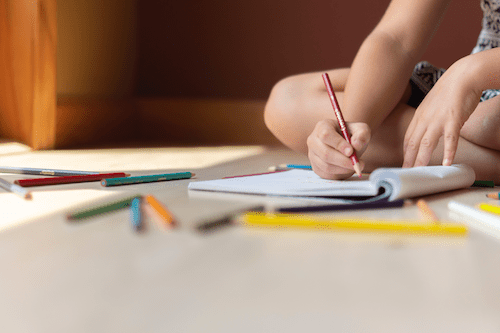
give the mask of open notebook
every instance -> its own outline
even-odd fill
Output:
[[[471,167],[459,164],[450,166],[429,166],[409,168],[380,168],[371,173],[368,178],[359,178],[354,176],[346,180],[328,180],[320,178],[312,170],[295,170],[251,176],[228,178],[215,180],[191,182],[187,188],[191,190],[225,192],[264,195],[303,197],[357,198],[359,200],[376,200],[385,199],[391,201],[469,187],[474,183],[475,173]]]

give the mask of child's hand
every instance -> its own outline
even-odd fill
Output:
[[[416,110],[412,120],[406,132],[404,140],[404,158],[403,167],[423,166],[428,164],[440,138],[443,137],[444,143],[443,165],[451,165],[457,149],[461,128],[479,103],[481,92],[474,91],[470,86],[469,82],[462,66],[452,66],[437,82]]]
[[[364,123],[346,123],[348,130],[351,135],[351,145],[346,141],[341,134],[337,120],[327,119],[317,123],[313,131],[307,140],[308,150],[308,156],[314,172],[323,178],[330,179],[344,179],[350,177],[354,172],[353,165],[350,157],[355,150],[359,157],[366,148],[371,136],[371,131],[368,125]],[[364,164],[360,160],[360,168],[364,169]]]

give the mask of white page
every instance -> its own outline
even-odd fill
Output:
[[[365,179],[360,180],[356,177],[352,177],[348,180],[339,181],[322,179],[311,170],[295,170],[245,177],[239,177],[205,181],[191,182],[187,189],[196,190],[217,191],[239,193],[288,196],[372,196],[377,195],[378,190],[373,183]]]
[[[295,170],[244,177],[239,177],[206,181],[191,182],[187,188],[191,190],[197,190],[266,195],[315,197],[324,196],[340,197],[357,196],[376,196],[379,192],[380,187],[384,186],[390,194],[390,200],[413,197],[467,187],[474,183],[475,177],[473,169],[465,165],[454,165],[452,166],[430,166],[410,168],[381,168],[374,171],[370,176],[369,180],[359,178],[354,176],[346,180],[330,180],[322,179],[312,171],[306,170]]]

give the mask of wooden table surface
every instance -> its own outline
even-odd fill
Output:
[[[152,194],[168,206],[181,222],[177,229],[168,230],[147,217],[145,232],[137,233],[131,228],[128,211],[124,210],[83,221],[69,223],[65,218],[67,211],[62,210],[0,233],[0,328],[4,332],[499,332],[500,325],[500,241],[471,228],[467,238],[417,237],[360,233],[251,229],[234,225],[206,234],[198,233],[195,228],[201,221],[266,200],[262,197],[192,193],[187,190],[188,180],[177,181],[128,186],[115,196],[122,197],[131,193]],[[284,163],[307,163],[306,158],[284,150],[266,150],[262,154],[195,170],[197,180],[266,171],[269,166]],[[446,204],[451,199],[472,205],[485,200],[485,194],[493,190],[474,188],[425,197],[441,219],[449,219]],[[402,208],[335,213],[352,216],[419,219],[418,210],[413,204]],[[98,184],[70,184],[64,189],[98,188]]]

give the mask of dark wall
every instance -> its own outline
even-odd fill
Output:
[[[317,0],[313,1],[295,0],[224,0],[214,1],[188,0],[176,1],[154,0],[139,0],[138,5],[138,54],[136,93],[141,96],[200,98],[204,97],[266,99],[274,83],[283,77],[299,73],[349,66],[360,44],[382,16],[389,1],[367,0],[349,1]],[[451,5],[442,24],[424,57],[436,65],[446,67],[472,50],[480,29],[481,12],[478,1],[464,0],[454,0]]]

